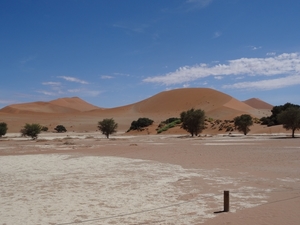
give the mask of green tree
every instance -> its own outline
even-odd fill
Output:
[[[62,125],[58,125],[53,129],[56,130],[58,133],[67,132],[66,128]]]
[[[99,130],[103,133],[102,134],[106,135],[107,138],[109,138],[109,135],[114,133],[118,131],[117,130],[118,125],[112,118],[110,119],[105,119],[99,122],[98,121],[98,126]]]
[[[293,107],[300,108],[300,105],[298,105],[290,103],[285,103],[284,105],[274,106],[272,110],[271,109],[272,115],[268,117],[264,117],[259,120],[262,122],[262,125],[267,125],[269,126],[278,125],[281,123],[278,120],[278,115],[282,112],[291,107]]]
[[[0,137],[4,136],[6,133],[8,129],[7,124],[5,122],[1,122],[0,125]]]
[[[295,130],[299,130],[300,128],[300,108],[296,107],[290,107],[278,114],[277,118],[280,124],[283,124],[283,127],[287,130],[292,130],[292,136],[294,139],[295,135]]]
[[[136,121],[134,121],[132,122],[130,127],[128,131],[133,130],[140,130],[145,127],[152,125],[154,121],[148,118],[147,118],[143,117],[145,118],[140,118]]]
[[[38,134],[40,134],[42,129],[42,126],[39,124],[25,124],[25,125],[21,130],[21,135],[26,137],[27,136],[31,137],[34,140],[38,138]]]
[[[193,107],[191,110],[185,111],[180,114],[180,118],[182,122],[181,128],[182,128],[188,132],[192,135],[192,138],[195,134],[196,136],[200,133],[201,133],[205,126],[204,125],[205,117],[205,113],[204,111],[199,109],[195,110]]]
[[[253,125],[253,121],[251,116],[247,114],[243,114],[243,115],[235,117],[234,120],[234,125],[238,130],[239,131],[244,133],[244,135],[248,135],[247,134],[250,130],[250,128],[249,127]]]

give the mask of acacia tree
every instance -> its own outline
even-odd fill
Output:
[[[99,129],[102,133],[103,134],[108,138],[109,138],[109,135],[114,133],[118,131],[117,130],[118,125],[112,118],[110,119],[103,119],[103,120],[98,122],[98,127]]]
[[[27,136],[31,137],[34,140],[38,138],[38,134],[40,134],[42,130],[42,126],[39,124],[25,124],[25,125],[21,130],[21,135],[26,137]]]
[[[0,125],[0,137],[4,136],[6,134],[7,130],[8,130],[7,125],[5,122],[1,122]]]
[[[250,130],[250,128],[249,127],[253,125],[253,121],[251,116],[247,114],[243,114],[243,115],[235,117],[234,119],[234,123],[235,127],[239,130],[237,131],[243,132],[244,135],[248,135],[247,134]]]
[[[287,130],[292,130],[292,137],[295,138],[295,130],[300,130],[300,108],[296,107],[290,107],[278,114],[277,118],[279,122],[279,123],[283,124],[283,127]]]
[[[192,135],[192,138],[195,134],[196,136],[200,133],[201,133],[204,128],[205,113],[204,111],[199,109],[195,110],[194,108],[191,109],[187,111],[183,111],[180,115],[180,118],[182,122],[181,128],[182,128],[188,132]]]

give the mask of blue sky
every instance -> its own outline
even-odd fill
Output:
[[[162,91],[188,87],[202,87],[213,88],[241,100],[257,97],[273,105],[279,105],[289,102],[300,105],[300,0],[294,0],[154,0],[0,0],[0,108],[10,104],[37,101],[49,101],[57,98],[77,96],[94,105],[110,108],[134,103],[152,96]]]

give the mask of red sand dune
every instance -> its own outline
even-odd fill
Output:
[[[49,102],[50,104],[59,106],[66,107],[72,109],[74,109],[80,111],[88,111],[96,109],[98,109],[100,108],[84,101],[81,99],[77,97],[73,97],[71,98],[60,98]]]
[[[261,100],[261,99],[256,98],[252,98],[244,101],[243,102],[252,107],[258,109],[266,109],[271,110],[273,109],[273,105],[270,104]]]
[[[63,98],[47,102],[38,102],[10,105],[0,110],[2,114],[2,120],[8,123],[9,128],[9,132],[14,132],[19,131],[24,124],[35,122],[49,127],[49,129],[53,129],[56,125],[61,124],[65,125],[68,131],[93,131],[97,130],[97,122],[105,118],[113,118],[119,125],[119,131],[125,131],[129,128],[132,121],[136,120],[140,117],[147,117],[153,119],[156,124],[171,117],[179,117],[181,112],[192,108],[205,110],[206,116],[216,119],[232,119],[236,116],[246,113],[258,118],[269,115],[271,110],[263,110],[252,107],[224,93],[208,88],[184,88],[161,92],[155,95],[142,101],[128,105],[114,108],[106,109],[94,106],[77,97],[71,98]]]

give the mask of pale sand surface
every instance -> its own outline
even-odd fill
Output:
[[[43,133],[36,142],[25,138],[20,138],[18,134],[8,134],[6,138],[0,139],[0,225],[31,224],[206,224],[212,225],[221,224],[295,225],[300,223],[300,138],[286,138],[286,134],[276,135],[254,135],[244,136],[236,134],[232,137],[225,135],[206,136],[190,138],[185,135],[144,135],[138,136],[117,134],[112,136],[110,140],[105,139],[100,133],[72,133],[65,134]],[[223,190],[230,190],[230,213],[213,213],[223,210]]]

